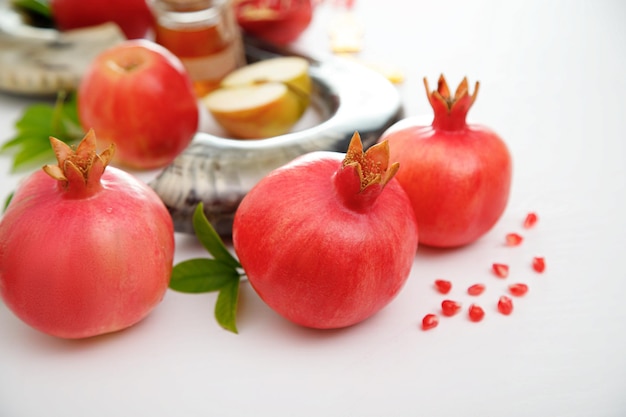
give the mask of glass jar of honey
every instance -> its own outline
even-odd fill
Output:
[[[155,41],[163,46],[179,57],[186,68],[194,84],[195,91],[198,97],[202,97],[216,88],[223,77],[233,70],[245,64],[241,33],[236,21],[230,0],[152,0],[151,5],[156,19],[154,31]]]

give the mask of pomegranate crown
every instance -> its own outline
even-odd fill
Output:
[[[353,135],[343,162],[343,167],[354,167],[360,180],[360,190],[362,191],[375,184],[379,184],[383,188],[394,176],[400,167],[398,162],[389,165],[389,145],[387,141],[383,141],[372,146],[368,150],[364,152],[362,142],[359,133],[355,132]]]
[[[476,99],[480,84],[477,80],[473,94],[469,95],[469,88],[467,79],[465,76],[456,89],[454,96],[452,96],[445,78],[442,73],[438,80],[437,89],[430,92],[429,86],[426,78],[424,78],[424,83],[427,95],[435,114],[435,118],[433,122],[433,126],[447,129],[457,129],[464,126],[467,113]]]
[[[100,179],[106,167],[112,159],[115,149],[113,144],[99,154],[96,151],[96,136],[91,128],[78,145],[74,148],[54,137],[50,137],[50,142],[57,159],[58,165],[44,165],[43,170],[54,179],[59,181],[66,189],[71,186],[80,189],[92,189],[99,188],[100,184]]]
[[[340,168],[334,176],[335,188],[346,206],[361,212],[371,206],[382,192],[385,186],[394,176],[398,170],[399,162],[389,165],[389,145],[386,140],[370,147],[365,153],[359,134],[355,132],[352,137],[351,141]]]

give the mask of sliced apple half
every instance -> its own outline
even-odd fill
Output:
[[[207,95],[201,101],[217,122],[230,134],[239,139],[260,139],[285,134],[297,123],[309,105],[312,88],[308,63],[305,59],[297,57],[280,57],[257,62],[235,70],[223,79],[218,89]]]
[[[256,62],[240,68],[233,71],[222,80],[221,86],[226,87],[231,87],[255,84],[273,81],[284,83],[290,87],[297,90],[305,96],[309,96],[311,92],[311,80],[309,74],[309,64],[306,59],[299,57],[279,57]]]

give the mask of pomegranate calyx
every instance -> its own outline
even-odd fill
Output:
[[[383,141],[374,145],[364,152],[359,132],[355,132],[352,137],[342,167],[354,167],[360,180],[360,191],[364,191],[368,187],[378,184],[383,188],[394,176],[400,167],[398,162],[389,165],[389,145],[387,141]]]
[[[98,155],[96,149],[96,137],[94,131],[90,130],[75,148],[54,137],[50,137],[50,142],[57,159],[58,165],[46,165],[42,168],[49,176],[56,180],[60,181],[61,186],[66,189],[73,189],[80,194],[100,188],[100,179],[106,167],[110,162],[114,153],[114,145],[112,144]]]
[[[437,89],[431,92],[426,78],[424,78],[424,83],[428,99],[434,111],[434,115],[433,127],[448,130],[453,130],[462,128],[466,123],[466,115],[476,99],[480,84],[477,80],[475,84],[474,92],[470,96],[468,82],[465,76],[456,89],[454,96],[452,96],[445,78],[442,73],[438,80]]]
[[[364,153],[359,133],[355,131],[341,166],[334,176],[335,189],[346,206],[357,211],[363,211],[370,207],[382,192],[385,186],[394,176],[400,167],[398,162],[389,165],[389,145],[386,140],[371,147]]]

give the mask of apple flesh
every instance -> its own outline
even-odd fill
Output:
[[[231,89],[225,88],[218,90],[204,99],[204,103],[218,123],[228,132],[238,138],[245,139],[265,138],[283,134],[290,129],[301,116],[303,112],[303,102],[282,83],[266,83],[256,86],[244,86]]]
[[[308,69],[308,63],[305,59],[297,57],[284,57],[271,59],[251,64],[234,71],[222,80],[219,88],[203,98],[202,103],[218,123],[230,134],[239,139],[258,139],[280,135],[288,132],[302,116],[309,106],[312,87]]]
[[[129,39],[143,38],[152,26],[154,19],[146,0],[51,0],[50,5],[53,17],[57,28],[61,30],[65,30],[93,26],[109,22],[115,22]]]
[[[308,72],[309,65],[305,58],[296,57],[281,57],[256,62],[240,68],[227,75],[221,82],[221,87],[234,87],[246,85],[252,85],[270,81],[284,83],[293,90],[304,98],[308,100],[312,89],[312,83]]]
[[[96,57],[85,73],[78,88],[78,111],[81,124],[85,132],[93,128],[99,139],[99,144],[104,147],[113,142],[116,146],[114,162],[135,169],[153,169],[165,166],[187,147],[197,131],[199,122],[199,109],[190,78],[179,59],[162,46],[147,40],[130,40],[106,50]]]

